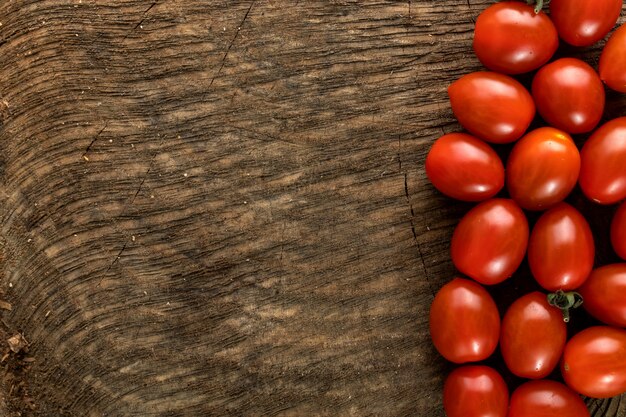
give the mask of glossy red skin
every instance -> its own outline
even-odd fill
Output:
[[[500,341],[500,348],[505,362],[510,371],[517,376],[530,379],[539,379],[548,376],[557,366],[566,341],[567,331],[560,309],[548,305],[546,294],[539,292],[532,292],[516,300],[509,308],[502,319]]]
[[[593,316],[606,324],[618,327],[626,327],[626,263],[619,263],[604,266],[593,270],[591,274],[582,287],[578,291],[584,298],[583,307]]]
[[[610,232],[612,247],[619,257],[626,260],[626,202],[621,204],[620,204],[612,220]]]
[[[456,268],[464,274],[483,284],[488,285],[500,283],[512,275],[522,262],[526,251],[529,233],[528,222],[523,212],[515,202],[509,199],[501,199],[497,198],[485,201],[472,208],[461,220],[454,231],[451,243],[451,257]]]
[[[460,124],[470,132],[479,138],[492,143],[510,143],[520,138],[533,120],[535,113],[535,105],[531,96],[524,86],[514,79],[508,76],[492,72],[475,72],[463,76],[449,86],[448,92],[452,109]]]
[[[626,116],[611,120],[599,127],[589,138],[585,143],[580,153],[581,165],[579,183],[584,194],[593,201],[602,204],[615,204],[626,197],[626,139]]]
[[[441,288],[434,298],[430,311],[430,332],[433,343],[441,355],[448,360],[455,363],[462,363],[479,361],[488,358],[495,350],[498,342],[500,327],[500,317],[494,301],[487,291],[481,286],[473,281],[461,278],[455,278]]]
[[[578,394],[563,384],[555,381],[547,380],[536,380],[527,382],[519,386],[513,393],[510,399],[510,408],[508,417],[589,417],[590,414],[584,402]]]
[[[594,129],[602,117],[605,105],[605,95],[604,86],[595,70],[585,62],[574,58],[561,58],[542,67],[536,74],[533,80],[531,90],[538,112],[549,125],[573,134],[585,133]]]
[[[528,133],[514,146],[507,161],[506,174],[506,184],[512,198],[523,208],[529,210],[546,210],[560,202],[569,194],[576,184],[580,170],[581,160],[578,150],[572,139],[567,133],[551,127],[542,127]]]
[[[626,91],[626,25],[622,25],[612,34],[605,45],[600,57],[598,70],[600,78],[607,86],[614,90],[625,93]]]
[[[588,223],[582,214],[567,203],[561,202],[543,214],[536,223],[530,235],[528,251],[528,259],[531,271],[537,282],[545,289],[551,292],[561,289],[565,291],[574,290],[584,283],[593,268],[595,252],[595,246],[593,236]]]
[[[534,14],[534,7],[518,2],[499,2],[485,9],[477,18],[474,33],[473,48],[479,60],[490,70],[508,74],[519,74],[531,71],[540,67],[548,62],[558,47],[558,34],[552,22],[544,12]]]
[[[585,329],[577,334],[568,341],[564,350],[561,368],[562,374],[567,385],[575,391],[586,396],[596,398],[608,398],[616,396],[626,391],[626,330],[607,326],[597,326]]]
[[[463,201],[482,201],[492,197],[498,193],[504,185],[504,167],[497,153],[486,143],[470,135],[462,133],[452,133],[440,137],[432,146],[426,159],[425,165],[426,173],[431,182],[439,191],[448,196]]]
[[[549,4],[550,12],[550,17],[556,28],[560,38],[569,44],[575,46],[589,46],[597,42],[605,37],[615,25],[621,12],[623,0],[551,0]]]
[[[507,385],[498,372],[488,366],[474,366],[470,365],[455,369],[445,381],[443,393],[443,404],[447,417],[506,417],[508,408],[509,395]]]

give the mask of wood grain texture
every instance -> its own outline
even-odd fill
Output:
[[[14,308],[2,314],[8,332],[22,332],[30,343],[28,355],[34,359],[20,372],[35,409],[12,404],[21,415],[89,417],[154,416],[445,416],[441,407],[442,378],[451,367],[436,354],[428,337],[428,309],[434,293],[455,273],[448,256],[448,242],[455,223],[470,206],[452,203],[429,186],[422,167],[430,143],[444,132],[459,130],[447,103],[446,85],[463,74],[481,67],[471,51],[473,20],[490,1],[444,0],[440,1],[118,0],[7,0],[0,3],[0,228],[1,289]],[[626,416],[626,404],[617,399],[591,402],[594,417]],[[625,107],[620,97],[612,97],[615,110]]]

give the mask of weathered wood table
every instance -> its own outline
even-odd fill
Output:
[[[470,205],[456,204],[436,192],[424,177],[423,161],[431,142],[443,133],[459,130],[447,103],[446,86],[464,73],[482,68],[470,49],[474,18],[491,0],[392,1],[162,0],[5,0],[0,3],[0,286],[2,303],[2,415],[95,417],[150,416],[442,416],[441,393],[443,377],[451,368],[433,349],[428,335],[428,309],[434,293],[455,274],[448,256],[448,241],[455,224]],[[594,416],[625,416],[626,401],[589,401]],[[12,353],[4,340],[20,333],[24,340]],[[624,100],[613,94],[613,113],[624,114]]]

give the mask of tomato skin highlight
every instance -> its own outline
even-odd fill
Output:
[[[600,57],[598,69],[600,79],[610,88],[619,92],[626,93],[626,25],[622,25],[612,34],[606,43]]]
[[[612,220],[610,232],[612,247],[619,257],[626,260],[626,202],[620,204]]]
[[[551,127],[542,127],[528,133],[516,143],[511,152],[506,167],[506,184],[512,198],[523,208],[529,210],[546,210],[565,199],[575,186],[580,172],[581,160],[578,150],[572,139],[567,133]]]
[[[619,263],[600,267],[592,271],[585,283],[578,291],[582,296],[584,300],[583,307],[593,316],[599,320],[609,325],[620,327],[626,327],[626,263]]]
[[[486,143],[470,135],[462,133],[450,133],[441,137],[433,144],[426,158],[425,167],[426,173],[431,182],[439,191],[448,196],[463,201],[483,201],[496,195],[504,186],[504,167],[497,153]]]
[[[573,46],[589,46],[599,41],[605,37],[615,25],[620,15],[622,7],[622,0],[551,0],[549,4],[550,14],[550,18],[554,24],[561,39]]]
[[[591,131],[596,127],[602,117],[605,105],[605,93],[603,84],[595,70],[585,62],[574,58],[561,58],[542,67],[536,74],[533,80],[531,90],[538,112],[549,125],[573,134],[584,133]]]
[[[583,330],[571,338],[567,343],[564,350],[561,368],[562,374],[567,385],[575,391],[586,396],[596,398],[610,398],[626,392],[626,330],[605,326],[595,326]]]
[[[579,184],[584,194],[591,200],[600,204],[615,204],[626,197],[626,148],[626,117],[621,117],[612,120],[599,127],[584,144],[580,154],[581,162]]]
[[[509,395],[507,385],[498,372],[487,366],[479,366],[468,365],[456,369],[449,375],[444,384],[443,399],[444,409],[448,417],[506,417],[508,408]]]
[[[527,382],[519,386],[512,394],[510,400],[510,408],[508,417],[558,417],[562,416],[573,417],[589,417],[590,413],[581,397],[565,385],[555,381],[547,380],[536,380]]]
[[[508,74],[519,74],[531,71],[540,67],[548,62],[557,49],[559,41],[556,29],[551,21],[543,11],[536,15],[532,6],[518,2],[506,1],[497,3],[485,9],[477,18],[474,33],[473,48],[479,60],[490,70]]]
[[[460,278],[455,278],[440,289],[431,304],[429,322],[431,338],[435,347],[442,356],[451,362],[458,363],[474,362],[486,359],[495,351],[498,342],[500,330],[500,318],[495,302],[489,294],[482,286],[471,280]]]
[[[453,112],[461,125],[471,133],[479,138],[492,143],[510,143],[520,138],[525,132],[535,116],[535,105],[531,96],[524,86],[514,79],[508,76],[492,72],[475,72],[463,76],[449,86],[448,93]]]
[[[509,199],[496,198],[480,203],[469,211],[461,220],[454,231],[451,243],[451,257],[456,268],[464,274],[485,285],[490,285],[499,283],[510,277],[520,265],[526,252],[529,233],[528,222],[523,212],[515,202]]]
[[[538,220],[532,230],[529,241],[528,254],[529,265],[532,273],[537,282],[545,289],[551,292],[561,289],[565,291],[574,290],[584,283],[593,268],[595,253],[595,246],[593,236],[588,223],[582,214],[567,203],[561,202],[543,214]]]

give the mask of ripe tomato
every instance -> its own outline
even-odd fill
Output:
[[[508,417],[556,417],[560,416],[575,417],[589,417],[590,414],[585,404],[579,395],[564,385],[558,382],[549,380],[538,380],[527,382],[519,386],[513,393],[510,400],[510,408]]]
[[[511,372],[520,377],[532,379],[544,378],[552,372],[558,363],[566,341],[567,331],[560,310],[549,305],[545,294],[538,292],[533,292],[518,299],[511,305],[502,319],[500,341],[500,347],[505,363]]]
[[[500,317],[494,301],[487,291],[477,283],[463,278],[455,278],[441,288],[433,300],[430,311],[430,332],[433,343],[441,355],[448,360],[455,363],[463,363],[484,360],[492,354],[497,346],[500,329]]]
[[[493,143],[507,143],[515,141],[523,135],[533,119],[535,114],[535,105],[529,92],[519,82],[508,76],[491,72],[473,72],[462,77],[450,85],[448,89],[452,110],[461,125],[470,132],[480,138]]]
[[[593,316],[599,320],[607,324],[619,327],[626,327],[626,263],[620,263],[604,266],[593,270],[591,274],[583,286],[578,290],[584,300],[583,307]]]
[[[529,233],[528,222],[522,210],[510,199],[492,199],[481,203],[470,210],[461,220],[454,231],[451,243],[451,257],[454,264],[459,271],[481,283],[487,285],[500,283],[512,275],[522,262],[526,251]]]
[[[434,186],[444,194],[456,199],[466,201],[481,201],[492,197],[500,191],[504,184],[504,167],[499,157],[493,149],[484,142],[470,135],[461,133],[451,133],[441,137],[434,143],[429,152],[425,164],[426,174]]]
[[[615,25],[621,12],[623,0],[551,0],[549,7],[550,9],[550,17],[556,28],[561,39],[574,46],[589,46],[597,42],[605,37]]]
[[[596,398],[608,398],[619,395],[626,391],[626,330],[605,326],[598,326],[588,328],[575,335],[566,345],[564,350],[561,369],[566,384],[575,391],[586,396]]]
[[[532,83],[532,94],[539,113],[546,122],[552,126],[570,133],[578,134],[588,132],[595,128],[602,116],[605,104],[605,93],[603,84],[598,75],[593,68],[581,60],[573,58],[562,58],[544,66],[536,74]]]
[[[564,290],[569,291],[577,288],[584,283],[593,267],[595,252],[595,246],[593,237],[590,227],[583,215],[570,205],[562,202],[544,213],[535,224],[529,239],[528,256],[529,265],[533,275],[539,284],[548,291]]]
[[[612,34],[605,45],[600,57],[598,70],[601,80],[609,87],[614,90],[621,92],[626,92],[626,73],[624,69],[626,66],[626,25],[622,25]]]
[[[570,136],[566,133],[550,127],[542,127],[528,133],[514,146],[507,161],[506,174],[507,186],[511,196],[520,206],[528,210],[546,210],[561,201],[569,194],[576,184],[580,169],[580,156],[577,148]]]
[[[626,202],[623,202],[618,208],[614,216],[612,221],[610,230],[612,247],[619,257],[626,260]]]
[[[456,368],[448,377],[444,385],[443,398],[444,409],[448,417],[506,417],[509,398],[507,385],[498,372],[487,366],[470,366]]]
[[[579,183],[584,194],[590,199],[601,204],[613,204],[626,198],[626,154],[626,117],[620,117],[607,122],[596,130],[585,143],[580,153],[581,163]]]
[[[473,48],[478,58],[487,68],[501,73],[514,74],[529,72],[542,66],[552,57],[558,46],[558,35],[555,27],[546,14],[542,12],[535,14],[533,7],[519,2],[499,2],[485,9],[477,18],[474,33]]]

